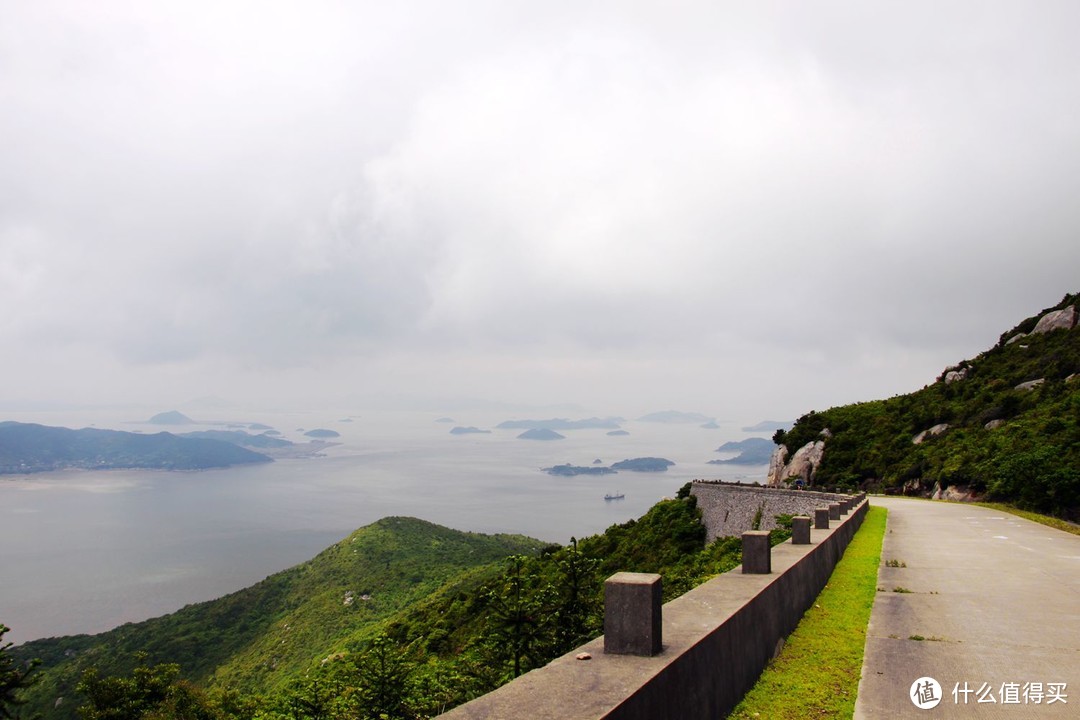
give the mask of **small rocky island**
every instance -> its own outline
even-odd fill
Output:
[[[545,441],[565,439],[564,435],[546,428],[534,428],[525,431],[516,437],[520,439],[539,440]]]
[[[340,437],[340,433],[333,430],[321,428],[317,428],[304,433],[305,436],[316,438],[335,438]]]
[[[541,469],[550,475],[570,477],[580,475],[600,475],[615,474],[618,472],[610,467],[602,466],[577,466],[567,463],[563,464]]]
[[[464,426],[456,426],[449,431],[452,435],[481,434],[490,434],[492,431],[482,429],[472,426],[462,427]]]
[[[542,471],[555,476],[602,475],[615,474],[621,470],[641,472],[663,472],[676,463],[663,458],[645,457],[641,458],[629,459],[614,463],[609,467],[596,464],[599,460],[595,461],[592,466],[578,466],[567,463],[546,468],[541,468]]]
[[[762,438],[749,438],[741,441],[727,442],[717,448],[715,452],[722,453],[737,453],[736,457],[729,459],[717,459],[708,461],[708,464],[725,464],[748,465],[769,464],[776,445],[770,440]]]
[[[639,472],[663,472],[676,463],[665,458],[647,457],[629,459],[614,463],[610,466],[616,470],[625,470]]]
[[[149,419],[147,423],[159,425],[180,425],[195,424],[193,420],[178,411],[173,410],[156,414]]]

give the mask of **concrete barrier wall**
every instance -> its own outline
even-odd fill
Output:
[[[621,720],[722,719],[747,692],[778,649],[779,642],[789,634],[821,591],[869,508],[865,500],[827,530],[811,529],[811,545],[792,545],[789,541],[772,549],[772,573],[767,575],[742,574],[741,567],[719,576],[663,606],[663,652],[655,656],[604,655],[601,637],[494,691],[440,716],[452,720],[529,718],[559,720],[611,718]]]
[[[690,491],[697,499],[707,531],[707,542],[722,536],[739,536],[744,532],[755,529],[770,530],[776,527],[775,516],[785,514],[795,515],[804,514],[812,517],[814,508],[824,506],[849,496],[842,494],[717,482],[713,481],[693,481]],[[760,512],[761,522],[758,528],[753,527],[755,517]]]

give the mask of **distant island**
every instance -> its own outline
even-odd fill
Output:
[[[719,429],[720,425],[713,420],[709,421],[701,424],[700,427],[704,429]]]
[[[611,468],[617,470],[624,470],[642,472],[662,472],[667,470],[671,466],[675,465],[674,462],[664,458],[648,457],[642,457],[620,461],[612,464]]]
[[[458,435],[471,434],[490,434],[491,430],[485,430],[470,426],[466,427],[456,426],[450,430],[450,434]]]
[[[89,428],[79,430],[13,422],[1,422],[0,427],[0,474],[24,474],[66,469],[141,469],[196,470],[272,461],[269,457],[224,440],[195,437],[185,437],[166,432],[147,434]]]
[[[788,430],[795,424],[789,421],[773,421],[767,420],[758,423],[755,425],[741,428],[743,432],[774,432],[777,430]]]
[[[631,434],[627,431],[622,429],[611,431],[606,433],[606,435],[611,436],[626,436]]]
[[[307,458],[321,456],[324,449],[337,444],[317,439],[304,443],[297,443],[278,437],[282,433],[272,430],[256,435],[241,431],[208,430],[183,433],[178,437],[214,440],[228,442],[241,447],[255,449],[261,454],[273,459],[288,459]]]
[[[268,431],[272,430],[271,426],[256,422],[248,424],[248,429],[255,431]]]
[[[739,453],[736,457],[729,459],[722,459],[710,460],[707,464],[726,464],[751,465],[768,464],[776,447],[772,441],[764,438],[749,438],[741,441],[727,442],[717,448],[715,452],[724,453]]]
[[[564,439],[564,435],[546,428],[534,428],[525,431],[516,437],[520,439],[539,440],[546,441]]]
[[[618,429],[620,424],[625,419],[617,417],[602,418],[594,417],[580,420],[571,420],[563,418],[555,418],[544,420],[512,420],[499,423],[496,427],[500,429],[537,429],[560,430],[595,429]]]
[[[609,467],[593,466],[575,466],[569,463],[541,469],[548,474],[558,476],[599,475],[616,474],[617,471]]]
[[[639,418],[638,421],[643,422],[650,422],[674,424],[701,424],[710,422],[716,419],[697,413],[690,413],[675,411],[661,411],[647,414]]]
[[[173,410],[156,414],[149,419],[147,423],[161,425],[175,425],[196,424],[193,420],[177,411]]]
[[[207,430],[182,433],[180,437],[216,440],[227,442],[244,447],[259,448],[279,448],[294,445],[289,441],[266,434],[252,435],[244,431],[226,430]]]
[[[317,428],[304,433],[305,436],[316,438],[335,438],[340,437],[340,433],[329,429]]]

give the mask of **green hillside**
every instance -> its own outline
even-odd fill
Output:
[[[498,562],[511,553],[536,553],[543,543],[523,536],[491,536],[460,532],[412,518],[391,517],[362,528],[309,561],[269,577],[255,585],[219,599],[185,607],[176,613],[120,627],[96,636],[74,636],[34,641],[14,649],[18,656],[41,658],[43,679],[29,694],[31,708],[50,711],[58,697],[72,699],[82,671],[95,666],[105,675],[130,673],[138,662],[180,664],[185,677],[207,687],[231,685],[253,692],[271,692],[298,674],[314,660],[347,647],[351,640],[363,637],[366,628],[427,597],[447,581],[466,570]],[[74,717],[74,702],[63,702],[49,717]],[[146,653],[146,660],[139,660],[135,653]]]
[[[819,439],[824,441],[824,455],[813,476],[813,484],[925,495],[951,487],[989,499],[1012,503],[1021,507],[1076,519],[1080,509],[1080,370],[1080,329],[1075,326],[1035,333],[1038,322],[1049,313],[1077,307],[1078,296],[1073,294],[1001,335],[998,344],[975,358],[946,369],[934,383],[912,394],[807,413],[788,432],[778,431],[773,440],[793,451]],[[918,435],[936,427],[937,433],[927,433],[916,442]]]
[[[676,499],[661,501],[644,516],[561,548],[518,536],[487,536],[459,532],[411,518],[388,518],[361,529],[309,561],[224,598],[187,607],[175,613],[97,635],[38,640],[9,650],[19,662],[41,658],[40,681],[25,694],[27,715],[39,712],[46,718],[73,719],[79,706],[96,706],[84,718],[198,718],[240,720],[302,718],[428,717],[486,692],[601,633],[603,579],[618,571],[661,572],[666,600],[741,562],[739,539],[720,539],[706,547],[704,527],[688,484]],[[128,708],[121,714],[97,711],[118,703]],[[776,530],[777,543],[787,534]]]

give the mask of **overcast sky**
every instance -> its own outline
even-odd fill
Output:
[[[372,400],[422,406],[435,398],[531,404],[577,403],[583,412],[626,415],[671,408],[754,422],[919,389],[947,366],[990,347],[1002,331],[1080,288],[1080,4],[1073,2],[528,2],[461,0],[454,2],[152,2],[0,0],[0,395],[5,402],[144,403],[166,409],[209,395],[240,405],[356,408]]]

